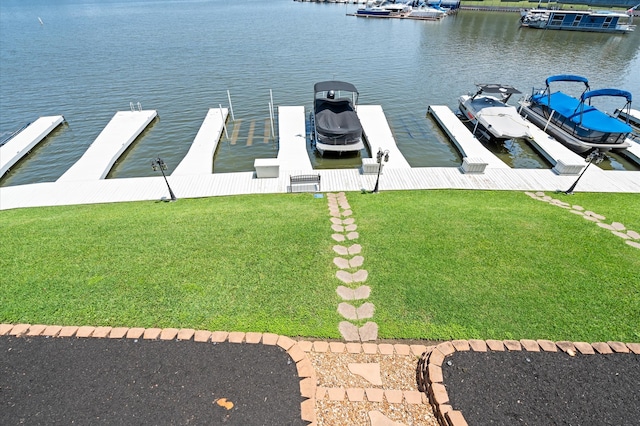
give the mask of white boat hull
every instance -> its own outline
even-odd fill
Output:
[[[522,118],[515,107],[506,104],[494,97],[490,96],[478,96],[474,98],[468,95],[464,95],[459,98],[459,104],[461,113],[476,126],[476,124],[482,127],[481,131],[486,132],[488,137],[499,140],[505,140],[519,138],[531,138],[531,134],[529,130],[529,123]]]

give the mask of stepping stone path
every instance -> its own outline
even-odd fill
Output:
[[[337,293],[343,301],[337,306],[337,311],[347,321],[341,321],[338,326],[341,336],[347,341],[372,341],[377,339],[378,327],[375,322],[369,321],[361,325],[363,320],[373,318],[376,306],[369,302],[361,303],[370,296],[371,290],[369,286],[361,284],[368,279],[368,270],[360,269],[364,264],[365,258],[360,255],[362,248],[359,244],[355,243],[359,236],[356,223],[345,193],[327,193],[328,207],[330,216],[332,239],[337,242],[346,244],[333,245],[333,250],[338,256],[333,259],[333,263],[337,268],[336,277],[343,284],[337,287]]]
[[[585,210],[582,206],[570,204],[547,195],[543,192],[525,192],[525,194],[536,200],[544,202],[566,209],[572,213],[582,217],[586,220],[596,223],[597,226],[610,231],[614,235],[624,240],[627,245],[635,248],[640,249],[640,233],[633,230],[628,230],[622,223],[616,222],[609,224],[605,223],[606,217],[591,211]]]

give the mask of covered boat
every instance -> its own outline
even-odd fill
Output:
[[[633,130],[630,125],[592,106],[591,99],[604,96],[613,97],[621,97],[627,101],[623,110],[629,110],[633,98],[630,92],[617,89],[608,89],[590,90],[588,81],[585,77],[573,75],[557,75],[546,78],[546,89],[534,89],[531,95],[520,101],[521,108],[520,112],[524,117],[538,126],[571,149],[578,153],[582,153],[597,149],[603,152],[626,149],[630,144],[625,140]],[[571,96],[560,91],[552,92],[550,86],[551,82],[575,82],[584,84],[584,90],[578,98]]]
[[[508,100],[514,94],[522,93],[513,86],[496,84],[477,84],[478,89],[476,93],[460,96],[459,101],[460,112],[464,116],[464,120],[468,121],[473,125],[474,133],[478,132],[484,135],[487,139],[504,140],[519,138],[530,138],[529,123],[521,117],[515,107],[507,104]]]
[[[635,31],[635,25],[632,24],[634,16],[630,13],[612,11],[572,10],[532,9],[522,11],[520,20],[521,26],[531,28],[594,32],[621,33],[628,33]]]
[[[404,3],[396,3],[395,1],[385,0],[373,0],[368,2],[367,2],[364,8],[360,8],[356,10],[356,16],[365,17],[396,17],[403,16],[411,11],[411,7]]]
[[[328,152],[340,154],[347,153],[357,153],[365,147],[362,139],[363,129],[356,112],[358,92],[355,86],[350,83],[339,81],[325,81],[314,84],[314,99],[312,116],[313,138],[317,151],[322,155]]]

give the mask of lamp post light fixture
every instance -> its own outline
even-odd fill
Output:
[[[166,176],[164,172],[167,168],[167,166],[165,162],[159,157],[152,161],[151,165],[154,171],[160,170],[169,190],[170,197],[170,201],[176,201],[177,199],[174,194],[169,184]],[[163,196],[163,200],[167,200],[164,198]]]
[[[571,187],[563,192],[567,195],[572,195],[575,188],[583,174],[584,174],[591,163],[599,164],[606,158],[605,154],[596,149],[589,153],[589,154],[585,159],[587,162],[587,164],[576,180],[571,186]]]
[[[378,168],[377,177],[374,189],[370,192],[373,193],[378,193],[379,191],[379,181],[381,170],[383,166],[383,161],[388,163],[389,159],[389,150],[385,150],[383,151],[380,147],[379,150],[376,155],[376,160],[378,164]]]

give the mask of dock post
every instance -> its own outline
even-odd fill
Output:
[[[227,140],[229,140],[229,138],[226,125],[226,121],[224,116],[223,111],[221,104],[219,104],[219,109],[222,120],[224,132]]]
[[[230,92],[231,91],[227,90],[227,93],[229,105],[232,121],[236,122],[235,121],[235,119],[232,104],[230,96]]]

